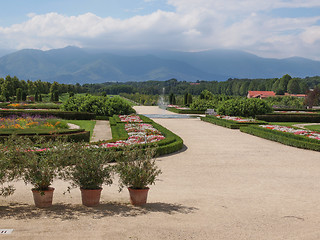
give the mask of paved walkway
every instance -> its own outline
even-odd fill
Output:
[[[77,188],[67,195],[62,194],[68,184],[58,180],[54,182],[55,191],[53,208],[46,210],[36,209],[33,205],[30,187],[18,181],[16,194],[7,198],[0,198],[0,228],[13,228],[13,233],[5,239],[137,239],[142,240],[171,239],[264,240],[316,240],[320,239],[320,153],[312,151],[294,148],[229,129],[221,127],[195,119],[154,119],[159,123],[171,130],[183,138],[186,146],[185,151],[159,158],[158,163],[163,172],[158,182],[149,191],[149,203],[144,207],[132,207],[129,203],[127,190],[119,194],[116,182],[110,187],[104,187],[101,198],[102,204],[97,208],[88,208],[81,205],[80,192]],[[135,107],[139,113],[157,114],[158,109],[154,107]]]
[[[109,121],[101,120],[96,120],[96,124],[94,128],[93,133],[91,140],[91,142],[95,142],[99,141],[112,139],[112,135],[110,126]]]

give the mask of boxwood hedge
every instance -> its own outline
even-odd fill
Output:
[[[308,113],[270,113],[272,114],[258,115],[257,114],[256,119],[265,121],[270,122],[296,122],[315,123],[319,123],[320,121],[320,114],[314,113],[306,114]]]
[[[222,119],[218,118],[217,117],[208,115],[209,116],[203,117],[201,117],[201,120],[207,122],[232,129],[238,129],[243,126],[258,124],[264,124],[267,122],[260,121],[249,123],[243,123],[235,121]]]
[[[260,127],[258,126],[251,125],[249,126],[245,126],[240,128],[240,131],[246,133],[253,135],[270,140],[282,143],[286,145],[292,146],[300,148],[318,151],[320,151],[320,141],[315,139],[313,139],[303,136],[290,133],[282,132]]]

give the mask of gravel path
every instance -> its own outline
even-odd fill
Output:
[[[135,239],[144,240],[169,239],[266,240],[282,239],[295,240],[320,240],[320,153],[312,151],[294,148],[229,129],[221,127],[195,119],[156,119],[154,120],[182,137],[186,146],[184,151],[159,158],[158,163],[163,172],[158,183],[149,190],[149,203],[144,207],[132,207],[129,203],[127,190],[119,194],[117,184],[104,188],[101,199],[101,205],[95,209],[81,206],[80,192],[77,188],[67,195],[62,194],[68,184],[56,180],[53,185],[56,189],[54,197],[54,206],[47,210],[36,209],[33,205],[31,186],[26,186],[21,182],[17,182],[17,193],[7,198],[0,198],[0,228],[10,228],[15,230],[5,239]],[[140,107],[135,107],[139,113],[157,114],[160,110],[154,107]]]
[[[94,128],[93,133],[91,140],[91,142],[95,142],[99,141],[112,139],[112,135],[110,126],[109,121],[101,120],[96,120],[96,124]]]

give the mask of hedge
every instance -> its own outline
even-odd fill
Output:
[[[258,124],[266,124],[265,122],[261,121],[254,122],[250,123],[243,123],[235,121],[222,119],[212,116],[207,116],[205,117],[201,117],[201,120],[207,122],[232,129],[238,129],[243,126]]]
[[[304,136],[273,130],[252,125],[253,126],[245,126],[240,128],[240,131],[246,133],[260,137],[266,139],[278,142],[287,145],[300,148],[312,150],[316,151],[320,151],[320,141],[318,140],[309,138]]]
[[[271,113],[273,114],[258,115],[257,114],[256,119],[261,120],[268,122],[296,122],[315,123],[320,123],[320,114],[316,114],[296,113],[289,113],[291,114],[285,113]]]
[[[205,114],[205,111],[194,110],[188,109],[179,109],[172,107],[168,107],[166,110],[176,113],[183,114]]]
[[[41,136],[48,140],[51,139],[55,139],[59,137],[65,137],[68,142],[82,142],[80,141],[89,142],[90,140],[90,132],[83,129],[61,129],[54,132],[50,132],[49,130],[45,129],[37,130],[39,131],[30,130],[30,132],[25,131],[21,132],[18,131],[14,133],[19,136],[24,136],[28,137],[32,139],[36,136]],[[7,133],[0,133],[0,142],[2,142],[10,136],[13,134]]]
[[[165,139],[157,142],[156,143],[158,147],[157,150],[157,156],[159,156],[175,152],[180,150],[183,146],[183,140],[178,136],[169,130],[159,124],[155,123],[154,121],[149,118],[142,115],[138,115],[143,121],[144,123],[148,123],[161,132],[165,137]],[[117,115],[113,115],[115,116],[109,118],[109,122],[111,127],[113,140],[103,141],[101,142],[114,142],[120,140],[125,140],[129,138],[128,134],[125,130],[125,123],[120,121],[119,117]],[[118,149],[121,150],[121,148]]]
[[[30,115],[34,115],[46,117],[52,116],[63,119],[72,120],[91,120],[96,118],[96,115],[92,113],[80,112],[60,111],[31,110],[0,110],[0,117],[6,117],[14,115],[17,116]]]

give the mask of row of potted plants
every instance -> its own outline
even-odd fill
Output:
[[[70,182],[67,192],[76,187],[80,187],[83,205],[88,206],[94,206],[98,205],[103,185],[109,185],[113,183],[113,178],[114,174],[119,174],[119,190],[121,191],[124,187],[128,187],[132,204],[139,205],[146,203],[146,199],[149,185],[154,184],[161,172],[157,165],[154,158],[156,150],[155,146],[145,148],[141,145],[128,146],[122,151],[118,151],[111,149],[104,149],[88,148],[85,144],[77,143],[67,143],[61,139],[54,141],[45,142],[43,138],[37,138],[37,142],[33,142],[27,138],[21,138],[13,136],[4,143],[0,152],[0,185],[2,185],[0,194],[6,196],[14,193],[14,186],[9,184],[14,181],[22,179],[26,184],[30,183],[34,187],[32,190],[34,197],[36,207],[48,207],[52,205],[52,198],[54,189],[50,186],[55,178],[59,178]],[[144,198],[139,197],[135,197],[136,192],[143,192]],[[110,164],[110,162],[115,162],[115,164]]]

